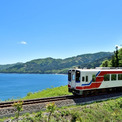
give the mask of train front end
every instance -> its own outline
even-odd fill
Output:
[[[68,91],[74,94],[75,95],[82,95],[82,91],[76,90],[76,87],[81,85],[81,81],[80,80],[81,74],[80,70],[76,69],[71,69],[73,70],[69,70],[68,73]]]

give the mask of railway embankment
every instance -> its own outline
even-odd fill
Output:
[[[55,100],[50,101],[49,99],[47,102],[45,97],[45,103],[44,101],[40,103],[31,104],[27,104],[23,105],[23,112],[22,110],[21,115],[25,113],[28,113],[37,112],[41,110],[42,111],[46,109],[46,105],[50,102],[54,102],[55,104],[58,108],[60,107],[67,106],[78,105],[83,104],[81,105],[86,104],[97,102],[102,101],[104,101],[110,99],[115,99],[121,97],[122,97],[122,93],[114,93],[106,95],[91,96],[87,97],[83,97],[79,98],[81,97],[76,98],[71,96],[70,98],[62,99],[62,98],[58,100],[55,99]],[[16,111],[14,107],[6,107],[4,108],[0,108],[0,117],[1,117],[8,116],[6,117],[14,116]],[[122,108],[122,102],[120,103],[121,105]]]
[[[105,101],[97,102],[91,103],[93,104],[88,104],[82,105],[72,106],[57,108],[51,116],[50,120],[58,122],[58,121],[65,122],[66,120],[69,121],[85,121],[89,122],[100,121],[108,121],[121,122],[122,118],[122,97],[118,98]],[[42,111],[35,113],[33,112],[32,114],[26,113],[19,117],[19,122],[26,122],[24,121],[31,122],[40,122],[47,121],[47,118],[49,114],[47,111]],[[0,119],[1,122],[16,122],[16,121],[15,117],[10,117],[12,118],[8,118]],[[30,106],[29,107],[30,109]]]

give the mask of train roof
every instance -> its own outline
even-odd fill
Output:
[[[69,70],[72,70],[84,71],[88,72],[86,71],[122,71],[122,67],[116,67],[118,68],[112,67],[96,67],[95,69],[91,69],[83,68],[84,69],[78,68],[73,68]]]

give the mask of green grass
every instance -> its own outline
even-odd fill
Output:
[[[41,98],[50,97],[61,96],[66,95],[70,95],[72,94],[68,92],[68,87],[66,86],[59,86],[61,87],[49,88],[48,88],[44,90],[33,93],[31,93],[31,92],[27,94],[28,95],[23,98],[20,100],[32,99]]]
[[[64,107],[60,108],[56,108],[56,109],[52,115],[51,114],[50,122],[122,122],[122,97],[119,98],[105,101],[103,101],[94,103],[85,105],[80,105]],[[18,122],[47,122],[47,119],[49,114],[47,114],[47,111],[41,111],[39,112],[30,114],[28,113],[24,114],[21,116],[22,120]],[[4,119],[0,119],[0,122],[1,122],[7,119],[8,118],[2,118]],[[16,119],[13,117],[11,117],[11,119]]]

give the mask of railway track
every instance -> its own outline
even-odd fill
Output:
[[[103,95],[107,95],[108,94],[108,95],[112,93],[102,93],[103,94],[99,94],[95,95],[96,94],[92,95],[94,94],[90,95],[89,93],[89,95],[79,96],[70,95],[64,96],[55,97],[45,98],[34,99],[26,100],[22,100],[23,104],[24,105],[28,105],[32,104],[30,105],[35,104],[42,103],[51,102],[64,100],[73,99],[83,98],[92,97]],[[12,107],[12,106],[15,102],[19,102],[17,101],[13,101],[11,102],[1,102],[0,105],[0,109],[3,108],[5,108]],[[115,93],[114,91],[113,93]]]
[[[105,94],[99,95],[101,94],[97,95],[93,95],[81,96],[74,96],[72,95],[68,96],[64,96],[48,98],[33,99],[29,100],[23,100],[23,112],[22,110],[21,114],[35,112],[42,110],[45,110],[45,107],[47,103],[51,102],[55,102],[56,106],[59,107],[70,105],[74,105],[81,104],[91,103],[97,101],[101,101],[109,99],[114,99],[120,97],[122,97],[122,92],[117,93]],[[13,116],[15,115],[16,109],[13,107],[12,106],[15,102],[19,102],[18,101],[14,101],[12,102],[1,102],[0,105],[0,117],[2,117],[9,116],[7,117]]]
[[[22,100],[23,104],[24,105],[35,104],[47,102],[60,101],[61,100],[72,99],[77,98],[80,96],[76,96],[71,95],[67,96],[56,97],[46,98],[34,99],[26,100]],[[1,102],[0,105],[0,109],[3,108],[12,107],[12,106],[15,102],[19,102],[17,101],[14,101],[10,102]]]

